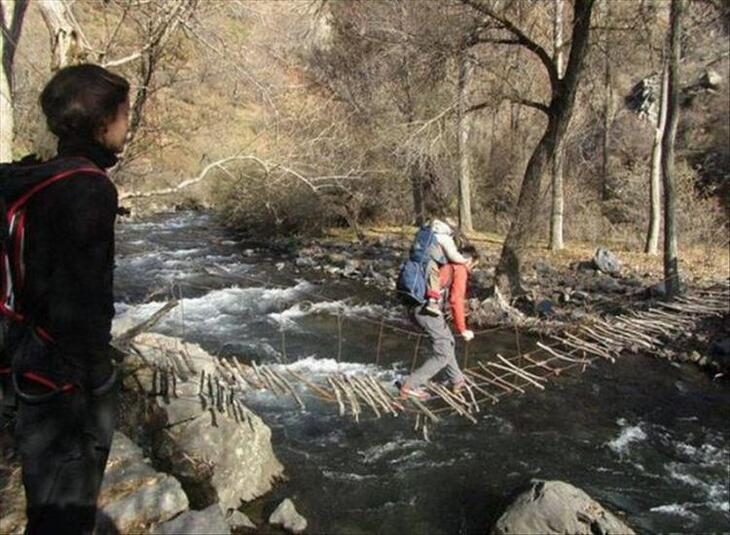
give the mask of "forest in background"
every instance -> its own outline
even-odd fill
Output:
[[[124,202],[163,208],[182,203],[212,205],[229,223],[252,232],[311,233],[329,226],[351,226],[357,233],[366,224],[411,224],[437,213],[461,213],[463,228],[517,236],[518,241],[548,240],[556,246],[550,223],[558,211],[565,215],[560,238],[602,244],[616,241],[635,251],[645,250],[652,209],[650,187],[657,128],[661,118],[662,74],[671,57],[670,0],[547,0],[536,2],[505,0],[343,1],[59,0],[31,2],[3,0],[3,105],[11,101],[13,157],[40,148],[38,96],[53,68],[70,63],[92,60],[128,77],[132,83],[133,112],[131,141],[114,176]],[[679,111],[674,147],[677,233],[680,246],[705,244],[727,250],[730,206],[730,96],[728,88],[730,9],[722,0],[687,0],[683,4],[675,85]],[[555,127],[557,164],[548,149],[531,168],[545,133]],[[4,110],[3,131],[7,137],[8,112]]]

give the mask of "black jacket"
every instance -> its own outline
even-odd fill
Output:
[[[113,287],[114,252],[114,227],[117,210],[117,191],[108,177],[87,172],[79,172],[49,186],[32,197],[27,206],[25,256],[26,268],[25,283],[17,298],[17,308],[36,325],[42,327],[52,336],[59,351],[76,365],[86,369],[100,353],[107,353],[114,310]],[[116,156],[95,143],[60,143],[58,157],[44,163],[29,161],[0,166],[0,193],[8,205],[29,184],[64,171],[81,167],[109,168],[116,163]]]

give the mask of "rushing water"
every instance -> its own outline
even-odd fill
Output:
[[[276,495],[291,496],[315,533],[483,533],[500,512],[509,494],[532,477],[566,480],[613,509],[624,511],[630,524],[642,532],[730,530],[729,483],[730,471],[730,386],[712,382],[693,367],[677,367],[646,357],[624,356],[614,365],[601,362],[583,373],[561,377],[542,391],[504,398],[498,405],[483,407],[477,426],[454,416],[432,430],[430,444],[413,431],[413,421],[402,417],[367,418],[359,424],[336,416],[336,408],[310,400],[304,413],[292,402],[259,392],[246,400],[272,428],[275,449],[290,478],[275,491]],[[155,329],[199,343],[210,352],[290,366],[314,380],[336,369],[347,373],[366,369],[387,381],[410,365],[415,341],[401,334],[386,333],[377,365],[378,320],[412,329],[402,318],[402,311],[377,292],[348,281],[319,280],[315,275],[297,273],[291,264],[264,251],[249,249],[207,215],[182,213],[119,226],[116,280],[117,315],[141,320],[172,295],[185,297],[182,305]],[[514,335],[496,333],[477,339],[470,351],[472,357],[515,352]],[[216,265],[225,267],[233,277],[219,278],[205,270]],[[341,328],[343,343],[339,350],[336,337]]]

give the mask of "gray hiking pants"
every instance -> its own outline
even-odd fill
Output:
[[[457,363],[455,352],[455,342],[454,337],[443,316],[435,317],[422,313],[422,307],[418,306],[411,310],[412,317],[418,326],[422,328],[428,336],[432,346],[432,355],[406,379],[405,384],[408,388],[417,388],[425,383],[438,373],[445,368],[448,379],[453,383],[463,380],[463,375]]]

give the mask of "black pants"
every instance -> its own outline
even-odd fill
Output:
[[[17,380],[18,408],[16,427],[16,445],[22,467],[22,477],[26,495],[28,520],[26,534],[69,534],[92,533],[96,518],[96,504],[113,436],[119,396],[119,384],[114,377],[94,390],[81,381],[70,391],[58,392],[50,396],[36,385]],[[62,382],[63,366],[58,366],[61,372],[53,379]],[[54,356],[46,354],[52,363]],[[23,375],[15,373],[16,378]]]

